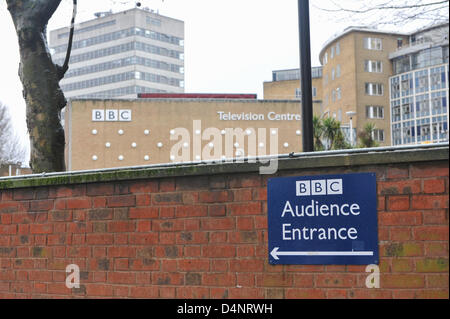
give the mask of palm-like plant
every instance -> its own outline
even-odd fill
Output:
[[[375,124],[373,123],[368,122],[364,127],[363,131],[359,132],[358,135],[360,142],[359,147],[363,148],[367,148],[376,147],[380,145],[373,139],[373,132],[375,128]]]
[[[322,151],[324,150],[324,146],[321,140],[324,131],[324,127],[322,123],[322,121],[318,116],[314,115],[313,118],[313,130],[314,146],[314,150],[317,151]]]

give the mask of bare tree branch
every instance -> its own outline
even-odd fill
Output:
[[[381,25],[389,25],[394,28],[401,27],[404,32],[408,24],[411,28],[411,31],[417,29],[418,23],[422,23],[428,21],[434,24],[440,22],[448,21],[448,14],[449,0],[393,0],[389,1],[383,0],[319,0],[313,0],[312,6],[326,14],[326,19],[332,19],[337,22],[348,22],[360,24],[361,23],[369,27],[375,27]]]
[[[74,30],[75,20],[77,12],[77,0],[73,0],[73,12],[71,22],[70,31],[69,35],[68,46],[65,59],[63,66],[59,68],[59,74],[62,80],[69,67],[70,58],[72,49]]]
[[[394,9],[395,10],[410,9],[427,7],[447,3],[448,6],[449,0],[443,0],[445,1],[440,1],[429,3],[405,5],[388,5],[390,2],[378,5],[361,10],[357,10],[349,8],[345,8],[341,6],[334,1],[330,1],[338,8],[336,9],[330,9],[316,6],[316,8],[326,12],[337,12],[344,11],[354,13],[367,13],[373,11],[386,10],[390,10]]]

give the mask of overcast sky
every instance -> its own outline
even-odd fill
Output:
[[[141,0],[142,6],[157,10],[163,15],[179,19],[185,21],[185,92],[190,93],[258,93],[258,98],[263,99],[263,81],[271,81],[271,70],[299,68],[298,15],[297,0]],[[0,0],[0,27],[2,38],[0,65],[0,101],[9,106],[15,128],[19,131],[27,144],[25,117],[25,103],[22,97],[22,87],[17,73],[19,61],[19,52],[15,30],[4,0]],[[323,44],[334,34],[355,23],[349,20],[338,22],[332,15],[319,10],[315,7],[316,3],[326,7],[329,0],[311,0],[311,53],[313,66],[319,66],[318,56]],[[134,1],[95,0],[96,1],[78,0],[77,23],[92,19],[95,12],[112,10],[116,12],[134,7]],[[48,24],[48,31],[69,25],[72,12],[72,0],[64,0]]]

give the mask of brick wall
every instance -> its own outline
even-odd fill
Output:
[[[0,191],[0,298],[97,297],[132,298],[449,298],[449,285],[448,148],[447,159],[385,164],[297,169],[280,169],[276,176],[376,172],[377,178],[381,286],[378,290],[365,288],[365,266],[301,265],[269,265],[268,260],[267,235],[267,177],[254,172],[184,176],[152,177],[141,179],[62,185],[56,185],[17,188],[11,185]],[[66,289],[66,267],[70,264],[78,264],[82,273],[80,289]]]

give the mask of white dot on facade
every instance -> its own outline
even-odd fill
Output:
[[[131,144],[132,148],[136,148],[137,147],[137,143],[134,142]]]
[[[124,133],[124,132],[121,128],[119,131],[118,129],[118,134],[121,135],[125,134]]]
[[[123,155],[119,155],[118,158],[119,161],[123,161],[124,160],[124,156]]]
[[[110,148],[111,147],[111,143],[110,142],[106,142],[105,145],[106,148]]]
[[[286,143],[284,143],[284,147],[287,148],[289,147],[289,145],[286,141]]]
[[[147,161],[151,158],[147,155],[145,155],[144,158],[145,161]]]
[[[189,143],[185,142],[183,145],[184,148],[188,148],[189,147]]]
[[[261,142],[260,144],[259,142],[259,147],[262,148],[266,145],[265,144]]]
[[[226,133],[225,129],[224,131],[223,129],[221,132],[221,135],[225,135]]]
[[[174,135],[175,134],[175,130],[170,130],[170,135]]]
[[[240,146],[239,143],[236,142],[234,145],[236,148]]]
[[[200,160],[202,158],[198,155],[197,154],[195,158],[197,159],[195,160]]]
[[[150,131],[148,130],[144,130],[144,134],[147,135],[151,134],[150,133]]]
[[[272,130],[271,133],[272,135],[276,135],[277,134],[277,130]]]
[[[215,147],[213,146],[215,145],[211,142],[207,145],[211,148]]]
[[[200,135],[201,133],[201,131],[200,130],[196,130],[195,133],[196,135]]]
[[[175,160],[175,156],[174,155],[170,155],[170,160],[174,161]]]
[[[157,142],[157,147],[160,148],[164,147],[163,146],[163,143],[159,142],[158,144]]]
[[[92,160],[97,161],[98,157],[95,155],[93,155],[92,158]]]
[[[92,132],[93,135],[97,135],[98,131],[95,129],[93,129]]]
[[[253,132],[249,129],[247,129],[246,132],[247,135],[251,135],[252,133]]]
[[[297,136],[301,135],[301,131],[299,130],[297,130],[296,133],[296,135],[299,135]]]

